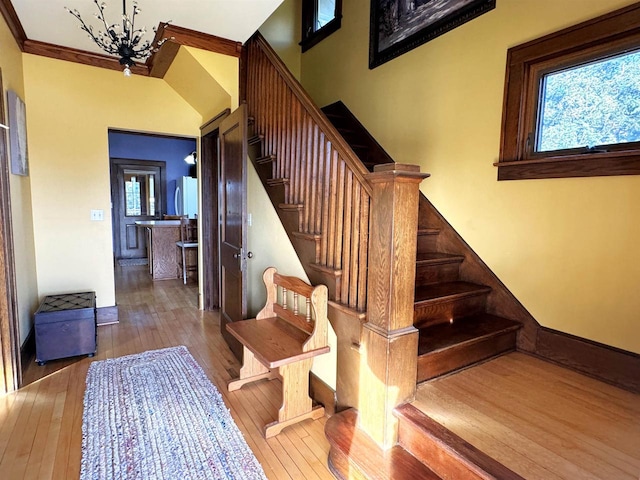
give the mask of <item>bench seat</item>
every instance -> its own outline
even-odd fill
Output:
[[[303,346],[309,337],[306,333],[292,326],[280,317],[272,317],[259,320],[253,319],[228,324],[227,329],[232,335],[252,352],[258,361],[270,369],[316,356],[329,351],[329,345],[309,351],[303,351]]]
[[[297,278],[278,274],[275,268],[271,267],[265,270],[263,277],[267,291],[267,302],[255,318],[226,324],[226,328],[243,346],[243,358],[239,378],[230,381],[227,386],[229,392],[236,391],[246,384],[261,380],[280,378],[282,383],[282,401],[277,420],[266,425],[263,432],[265,438],[274,437],[285,427],[307,419],[317,419],[324,416],[324,406],[314,405],[309,395],[309,377],[314,357],[328,352],[327,286],[321,285],[314,287]]]

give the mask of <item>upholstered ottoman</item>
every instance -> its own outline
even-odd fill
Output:
[[[93,356],[96,351],[96,311],[95,292],[83,292],[48,296],[44,298],[35,315],[36,360],[39,365],[43,365],[49,360],[81,355]]]

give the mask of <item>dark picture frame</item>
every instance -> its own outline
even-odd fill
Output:
[[[370,46],[369,65],[370,70],[377,67],[495,8],[497,0],[371,0]]]

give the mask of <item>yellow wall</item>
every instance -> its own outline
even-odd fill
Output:
[[[14,238],[18,322],[19,328],[19,341],[21,346],[29,334],[32,314],[38,307],[38,297],[34,247],[34,237],[32,221],[31,186],[31,177],[10,175],[11,204],[12,226]],[[4,91],[13,90],[24,100],[24,93],[22,55],[3,19],[0,17],[0,67],[2,71]],[[5,92],[1,92],[5,99],[5,113],[6,111],[6,97]],[[7,118],[0,120],[6,124]],[[5,134],[4,129],[1,134]]]
[[[32,195],[38,287],[40,296],[69,291],[96,290],[98,307],[115,305],[110,198],[109,155],[107,130],[111,128],[198,137],[202,116],[188,104],[163,80],[139,76],[125,78],[121,72],[102,69],[25,54],[23,58]],[[104,221],[90,221],[90,209],[104,210]]]
[[[284,0],[282,4],[276,10],[264,23],[259,30],[296,78],[300,81],[301,65],[301,61],[300,48],[297,43],[300,41],[301,29],[301,6],[302,2],[299,0]]]
[[[248,248],[253,254],[253,258],[247,260],[248,300],[248,317],[254,317],[263,306],[266,300],[266,292],[262,278],[263,271],[270,266],[275,266],[281,274],[299,277],[308,282],[308,278],[283,227],[275,210],[252,164],[248,160],[247,191],[247,213],[251,215],[251,224],[248,228]],[[334,390],[336,389],[337,341],[333,329],[330,324],[328,333],[330,350],[328,354],[315,357],[312,370],[315,374]]]
[[[636,176],[497,182],[494,163],[498,159],[506,54],[507,48],[632,3],[628,0],[499,0],[494,10],[375,69],[368,70],[369,0],[343,2],[343,28],[302,55],[302,83],[321,107],[340,98],[349,107],[397,162],[418,164],[432,176],[422,184],[423,191],[463,237],[542,325],[640,353],[640,297],[635,293],[640,282],[640,209],[640,177]]]
[[[235,108],[238,103],[238,59],[236,58],[197,49],[181,46],[164,79],[190,106],[197,110],[205,122],[214,117],[225,109],[230,107]]]

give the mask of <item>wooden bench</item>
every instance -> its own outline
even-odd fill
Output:
[[[265,439],[277,435],[283,428],[308,418],[317,419],[324,415],[324,408],[320,406],[313,407],[309,392],[309,375],[314,356],[329,352],[327,336],[327,287],[323,285],[314,287],[297,278],[278,274],[275,268],[271,267],[264,271],[263,277],[267,292],[266,306],[257,314],[256,319],[244,320],[227,324],[226,328],[243,346],[243,364],[240,370],[240,377],[228,383],[228,391],[234,391],[248,383],[264,379],[282,378],[282,401],[277,420],[265,426],[264,431]]]

